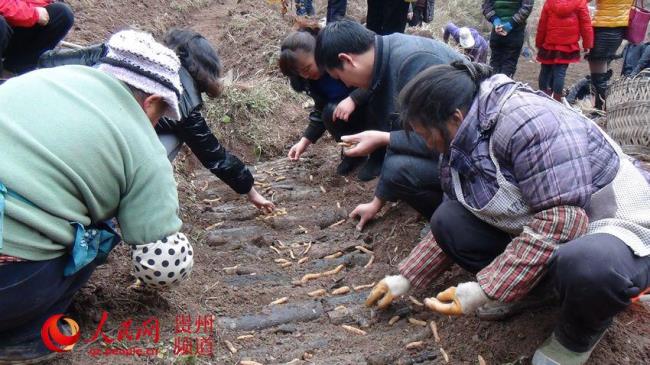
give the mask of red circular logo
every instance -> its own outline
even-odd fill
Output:
[[[67,317],[63,317],[63,314],[58,314],[50,317],[43,325],[41,331],[41,336],[45,346],[50,350],[54,352],[64,352],[71,351],[78,340],[80,336],[79,326],[76,321]],[[66,335],[61,332],[57,324],[61,317],[70,327],[72,335]]]

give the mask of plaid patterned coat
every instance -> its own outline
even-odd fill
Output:
[[[558,245],[585,234],[589,221],[585,210],[589,205],[591,195],[614,179],[619,167],[618,157],[596,125],[560,104],[502,75],[496,75],[482,83],[479,93],[451,145],[449,153],[442,158],[440,175],[443,189],[451,199],[456,199],[451,183],[451,166],[459,172],[463,191],[468,204],[476,209],[486,205],[498,189],[494,165],[489,157],[488,146],[491,138],[496,157],[507,180],[518,186],[535,217],[495,260],[477,274],[478,283],[490,298],[507,302],[521,298],[541,279]],[[437,245],[434,238],[429,234],[399,266],[400,273],[409,279],[413,287],[426,287],[440,273],[448,268],[452,262]],[[499,128],[495,128],[498,118]]]

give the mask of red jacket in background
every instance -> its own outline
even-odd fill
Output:
[[[38,21],[39,15],[36,9],[38,7],[44,7],[53,2],[50,0],[0,0],[0,16],[4,17],[8,24],[13,27],[24,27],[26,28],[34,26]]]
[[[537,60],[543,64],[571,63],[580,61],[580,50],[579,41],[582,36],[583,49],[591,49],[593,45],[593,30],[586,0],[547,0],[543,7],[537,30],[536,41],[536,46],[539,50]]]

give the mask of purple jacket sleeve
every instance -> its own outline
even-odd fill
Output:
[[[536,212],[563,205],[585,208],[588,204],[591,194],[592,180],[590,159],[588,126],[582,123],[562,123],[562,113],[571,113],[558,108],[550,108],[543,98],[528,98],[532,103],[519,105],[504,109],[502,122],[518,126],[509,136],[497,134],[497,143],[495,143],[495,154],[504,156],[504,160],[509,162],[507,169],[513,172],[514,178],[531,208]]]
[[[459,29],[454,23],[450,22],[445,26],[444,30],[443,39],[445,43],[447,43],[449,39],[450,36],[453,37],[456,42],[458,42],[459,38]]]

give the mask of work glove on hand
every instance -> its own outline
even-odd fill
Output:
[[[410,288],[410,283],[408,279],[401,275],[396,275],[392,276],[388,276],[381,280],[372,290],[366,301],[366,306],[370,307],[376,303],[379,309],[384,309],[388,307],[396,297],[398,297],[406,293]]]
[[[495,28],[501,26],[502,24],[501,19],[499,17],[495,17],[492,22],[492,23]]]
[[[424,302],[425,306],[433,311],[448,315],[457,315],[470,314],[483,305],[490,301],[490,300],[477,282],[466,282],[458,285],[458,287],[451,287],[440,293],[434,298],[426,298]]]

